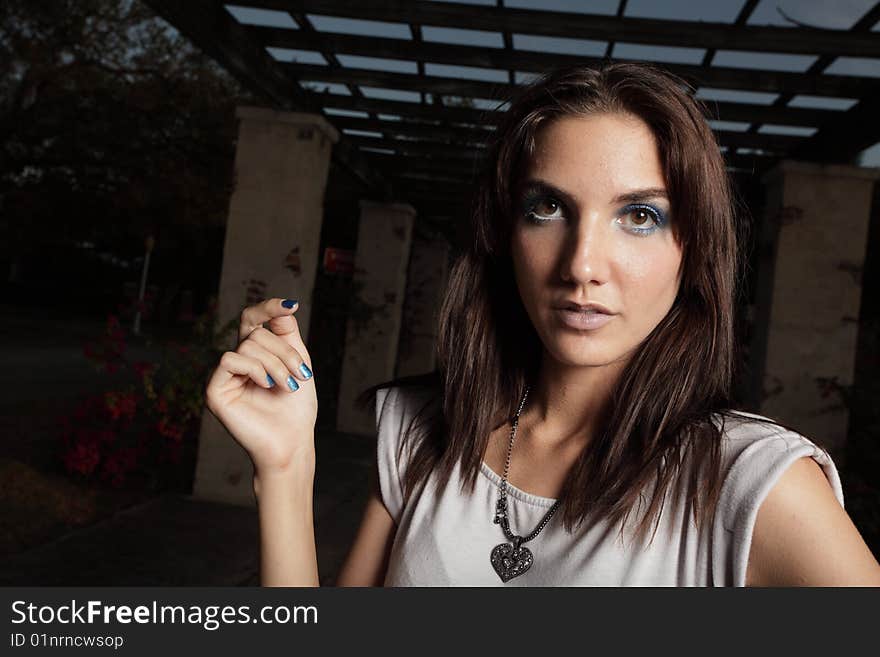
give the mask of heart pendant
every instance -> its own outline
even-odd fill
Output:
[[[492,550],[490,559],[494,569],[504,583],[526,572],[531,566],[533,562],[533,556],[531,552],[528,548],[521,546],[515,548],[511,543],[503,543],[498,545]]]

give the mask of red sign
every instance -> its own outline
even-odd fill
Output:
[[[352,274],[354,267],[354,251],[330,247],[326,247],[324,252],[323,265],[326,273]]]

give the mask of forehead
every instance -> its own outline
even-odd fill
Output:
[[[573,191],[612,187],[614,192],[639,187],[664,187],[664,176],[656,139],[650,127],[640,118],[630,114],[603,114],[583,116],[566,116],[555,119],[538,129],[535,138],[535,149],[526,169],[527,177],[536,177],[552,181]]]

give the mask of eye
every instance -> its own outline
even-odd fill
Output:
[[[619,219],[629,218],[629,226],[627,230],[638,235],[647,235],[653,233],[662,226],[665,221],[665,215],[661,210],[649,205],[636,204],[624,207],[619,215]]]
[[[550,196],[537,196],[524,199],[523,205],[525,217],[528,222],[539,224],[546,223],[558,217],[556,213],[561,211],[562,205]]]

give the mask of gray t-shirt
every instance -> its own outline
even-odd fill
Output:
[[[405,389],[379,390],[376,405],[378,465],[381,497],[397,526],[384,586],[744,586],[751,538],[758,508],[780,475],[799,457],[810,456],[820,465],[842,507],[844,503],[839,474],[829,454],[804,436],[775,425],[769,427],[748,419],[765,417],[738,411],[741,420],[726,420],[722,454],[726,474],[714,520],[703,532],[697,531],[690,505],[665,503],[652,544],[648,544],[654,525],[642,543],[632,543],[632,532],[625,533],[626,543],[619,541],[619,526],[601,522],[584,522],[573,534],[566,531],[557,512],[538,535],[526,544],[535,558],[530,570],[504,583],[494,570],[489,557],[494,546],[508,542],[499,524],[493,522],[502,477],[483,463],[472,495],[460,493],[461,471],[458,465],[447,485],[439,494],[434,491],[433,477],[404,504],[401,482],[413,444],[409,442],[399,462],[396,454],[402,432],[426,397]],[[527,535],[536,527],[556,499],[532,495],[508,484],[508,517],[514,534]]]

